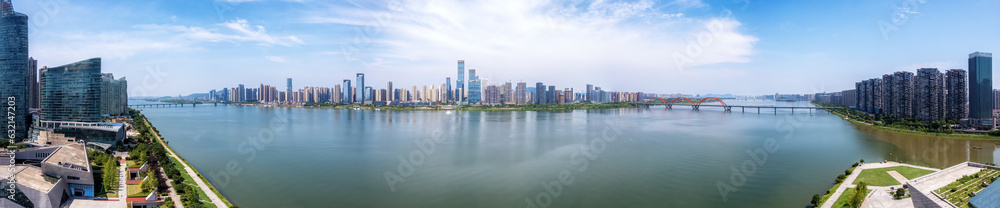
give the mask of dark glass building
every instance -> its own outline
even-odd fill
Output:
[[[992,53],[976,52],[969,55],[969,69],[968,73],[969,81],[969,117],[978,121],[979,126],[989,126],[991,129],[993,124],[992,117],[993,102],[992,85]]]
[[[14,128],[5,130],[9,131],[14,130],[13,138],[9,138],[9,134],[4,134],[4,139],[14,139],[20,141],[27,137],[28,133],[27,130],[30,123],[30,116],[28,111],[29,99],[29,85],[28,81],[29,74],[28,31],[28,19],[27,15],[13,11],[13,7],[10,0],[2,0],[3,7],[0,10],[0,58],[0,92],[0,96],[5,102],[6,115],[14,114],[12,118],[4,117],[7,122],[12,122]],[[6,107],[14,107],[10,110]]]
[[[365,87],[364,78],[364,73],[357,73],[356,76],[357,82],[356,82],[358,91],[355,96],[356,96],[355,101],[356,99],[356,102],[362,103],[367,100],[366,99],[366,91],[364,91],[366,86]]]
[[[101,122],[101,85],[102,79],[100,58],[90,59],[66,65],[50,68],[43,68],[40,74],[41,96],[41,110],[40,119],[44,121],[85,122]]]
[[[457,75],[456,86],[457,94],[455,100],[456,102],[460,102],[464,101],[465,87],[465,83],[464,85],[465,79],[465,73],[464,68],[465,70],[464,60],[458,60],[458,69]]]

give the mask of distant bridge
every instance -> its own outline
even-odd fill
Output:
[[[186,106],[195,107],[198,105],[208,105],[204,103],[160,103],[158,104],[144,104],[128,105],[129,108],[156,108],[177,107],[184,107]],[[220,103],[210,103],[214,106],[218,106]],[[228,103],[221,103],[223,105],[228,105]]]
[[[635,106],[649,108],[649,106],[660,105],[664,105],[668,109],[672,109],[672,106],[676,105],[687,106],[691,106],[692,110],[699,111],[701,106],[712,107],[722,107],[725,112],[731,112],[733,107],[740,108],[743,113],[748,108],[756,108],[758,113],[760,113],[760,109],[762,108],[769,109],[767,108],[773,109],[776,115],[778,109],[791,109],[793,114],[795,109],[808,109],[810,113],[814,110],[839,109],[844,107],[828,107],[786,106],[760,106],[738,105],[729,105],[720,99],[713,97],[709,97],[703,98],[695,102],[688,98],[684,97],[678,97],[674,98],[669,101],[666,99],[659,97],[653,97],[641,103],[639,102],[631,103]],[[702,104],[706,101],[716,101],[720,104],[714,105],[710,105]]]

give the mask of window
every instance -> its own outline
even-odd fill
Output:
[[[68,179],[73,180],[80,180],[80,178],[75,176],[67,176]]]

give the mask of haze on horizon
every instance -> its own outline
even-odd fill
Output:
[[[547,1],[513,0],[327,1],[315,0],[115,1],[13,0],[16,9],[30,16],[30,54],[43,66],[54,67],[94,57],[103,57],[103,71],[130,80],[131,96],[169,96],[196,93],[244,84],[252,87],[262,83],[284,88],[286,78],[294,78],[294,86],[331,86],[360,72],[366,74],[368,84],[380,89],[389,80],[399,87],[442,84],[446,77],[456,78],[456,60],[466,60],[466,69],[475,69],[491,82],[521,81],[581,89],[589,83],[614,91],[636,91],[662,93],[762,95],[760,94],[830,92],[853,88],[855,82],[899,70],[912,71],[924,67],[966,69],[969,52],[1000,52],[1000,29],[995,21],[1000,20],[1000,1],[980,0],[957,2],[921,0],[851,1],[712,1],[690,0],[662,1]]]

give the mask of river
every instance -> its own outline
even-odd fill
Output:
[[[899,133],[852,124],[824,111],[780,110],[776,113],[771,109],[724,112],[719,108],[704,107],[694,112],[687,106],[570,111],[506,111],[490,112],[468,111],[400,111],[253,107],[201,105],[197,107],[141,108],[173,148],[201,172],[229,199],[242,207],[533,207],[788,207],[805,207],[813,193],[821,193],[831,186],[835,177],[859,159],[873,162],[885,159],[941,168],[968,161],[997,163],[1000,153],[992,142]],[[727,100],[730,104],[794,106],[812,106],[806,102]]]

